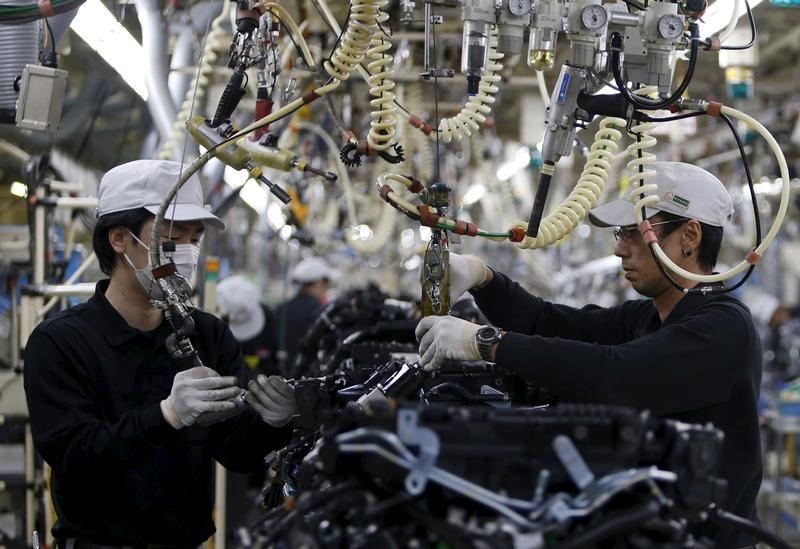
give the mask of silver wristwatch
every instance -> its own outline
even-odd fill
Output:
[[[478,329],[475,336],[478,350],[481,357],[484,361],[493,362],[491,355],[492,346],[501,340],[504,335],[499,328],[487,325]]]

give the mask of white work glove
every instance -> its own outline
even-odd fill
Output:
[[[482,326],[451,316],[427,316],[420,321],[415,331],[416,337],[420,344],[419,349],[420,359],[419,363],[425,370],[432,371],[438,369],[446,359],[472,361],[480,360],[481,358],[477,345],[476,333]]]
[[[244,399],[260,416],[264,422],[274,427],[281,427],[287,424],[298,412],[293,387],[286,382],[282,377],[274,375],[268,377],[260,373],[255,380],[250,382],[248,386],[249,390]]]
[[[460,255],[450,251],[449,256],[450,290],[450,302],[452,306],[464,293],[471,289],[484,285],[491,274],[491,270],[477,257],[473,255]],[[424,267],[424,263],[420,268],[420,279],[422,279]]]
[[[241,393],[241,389],[236,386],[237,380],[236,376],[219,376],[217,372],[210,368],[203,366],[199,366],[179,372],[175,375],[170,395],[161,402],[161,409],[165,419],[175,429],[193,425],[202,413],[218,413],[227,412],[235,409],[237,405],[233,400]]]

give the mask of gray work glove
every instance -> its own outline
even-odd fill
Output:
[[[194,424],[203,413],[223,413],[236,409],[237,404],[233,400],[241,394],[241,389],[236,386],[237,378],[233,376],[220,376],[213,369],[203,366],[199,366],[184,371],[178,372],[175,376],[169,397],[161,401],[161,409],[165,419],[173,428],[178,429]]]
[[[264,422],[274,427],[281,427],[287,424],[298,412],[294,391],[294,387],[290,385],[280,376],[266,376],[260,373],[254,381],[250,381],[248,385],[248,391],[245,397],[246,402],[257,412]]]
[[[452,306],[464,293],[471,289],[482,286],[488,281],[491,271],[479,258],[473,255],[460,255],[450,251],[449,256],[450,290],[450,302]],[[420,277],[423,274],[424,264],[420,268]]]

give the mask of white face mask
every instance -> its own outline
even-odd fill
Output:
[[[200,252],[200,246],[192,244],[176,244],[176,248],[171,261],[175,263],[179,275],[181,275],[194,286],[196,272],[199,260]]]
[[[178,274],[185,278],[190,285],[194,282],[194,277],[199,259],[200,251],[200,247],[192,244],[176,244],[176,250],[173,255],[172,261],[175,263]],[[146,266],[142,268],[136,267],[126,253],[122,254],[133,270],[138,281],[151,299],[163,301],[164,297],[163,291],[155,280],[152,273],[152,264],[150,258],[150,248],[135,235],[129,231],[132,237],[148,251],[148,262]],[[162,264],[168,261],[162,250],[158,250]]]

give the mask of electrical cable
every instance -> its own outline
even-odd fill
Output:
[[[558,549],[577,549],[596,546],[597,543],[617,534],[639,527],[642,523],[655,516],[660,512],[660,504],[655,501],[649,501],[631,510],[621,512],[611,513],[603,517],[603,521],[598,525],[586,530],[575,536],[557,545]]]
[[[748,17],[751,34],[751,39],[748,43],[744,45],[728,46],[720,46],[720,50],[743,50],[751,48],[754,45],[757,38],[757,32],[753,14],[748,0],[744,0],[745,5]]]
[[[715,522],[744,531],[757,539],[777,549],[791,549],[792,546],[771,532],[757,524],[751,521],[723,510],[718,509],[710,513],[710,519]]]

